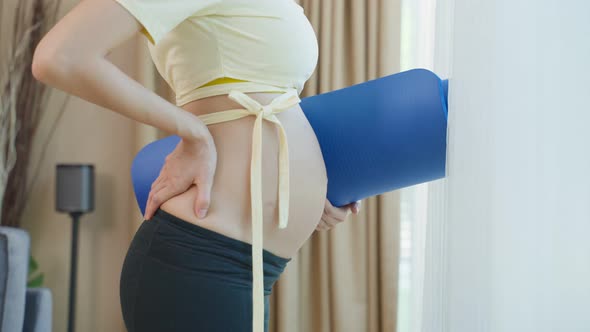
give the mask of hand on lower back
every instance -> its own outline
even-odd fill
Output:
[[[181,140],[173,151],[165,157],[165,162],[158,177],[152,184],[145,210],[144,219],[146,220],[150,219],[158,208],[169,199],[186,191],[193,185],[197,186],[198,193],[194,206],[194,211],[197,216],[203,219],[210,204],[211,196],[211,190],[217,162],[217,153],[212,138],[208,140],[194,141]],[[206,211],[201,216],[200,211]]]
[[[360,208],[360,200],[348,204],[341,207],[336,207],[332,205],[328,199],[326,199],[323,213],[321,219],[315,230],[322,231],[331,229],[341,222],[345,221],[350,211],[358,215]]]

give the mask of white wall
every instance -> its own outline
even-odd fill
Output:
[[[425,257],[428,211],[428,192],[431,184],[426,183],[400,189],[400,259],[398,292],[399,294],[397,332],[418,332],[422,330],[424,300],[423,287],[425,283]],[[403,0],[401,14],[401,45],[400,70],[404,71],[415,68],[425,68],[433,71],[434,60],[435,16],[436,0]]]
[[[579,0],[554,1],[512,0],[477,1],[471,0],[440,1],[454,4],[453,10],[445,14],[454,16],[449,122],[449,128],[446,248],[443,303],[435,312],[425,313],[425,320],[442,313],[440,330],[452,332],[503,331],[533,332],[556,331],[590,331],[590,2]]]

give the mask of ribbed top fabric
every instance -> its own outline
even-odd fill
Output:
[[[253,130],[250,178],[252,225],[253,292],[253,332],[264,331],[264,298],[262,254],[263,248],[263,223],[261,181],[261,132],[263,119],[273,122],[279,127],[280,148],[279,153],[279,227],[284,229],[288,225],[289,205],[289,167],[287,139],[283,128],[275,114],[296,105],[300,102],[299,96],[305,83],[314,72],[318,59],[318,45],[315,33],[301,6],[291,0],[114,0],[128,10],[141,24],[153,62],[159,73],[175,92],[177,106],[182,106],[192,101],[210,96],[226,94],[245,108],[205,114],[198,117],[206,124],[228,121],[251,115],[256,116]],[[266,91],[285,92],[267,105],[262,105],[245,93]],[[207,84],[228,78],[220,84]]]
[[[218,94],[226,94],[231,90],[246,92],[270,91],[295,89],[301,93],[305,83],[315,69],[318,59],[318,45],[315,33],[301,6],[292,0],[115,0],[133,14],[142,25],[142,32],[147,38],[147,44],[155,67],[176,94],[176,106],[182,106],[194,100]],[[221,77],[227,77],[248,81],[201,87],[205,84]]]

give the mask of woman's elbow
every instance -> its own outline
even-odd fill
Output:
[[[41,60],[39,55],[37,55],[37,51],[36,51],[32,62],[31,69],[33,77],[39,81],[44,82],[45,78],[47,75],[47,64],[45,63],[45,59]]]
[[[38,80],[47,84],[53,84],[66,77],[76,65],[76,60],[71,57],[73,56],[66,55],[62,52],[56,51],[52,51],[43,48],[37,47],[34,53],[31,67],[32,75]]]

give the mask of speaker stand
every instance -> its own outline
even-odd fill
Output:
[[[71,252],[69,290],[69,298],[68,321],[68,332],[74,332],[75,314],[76,285],[77,273],[78,240],[79,234],[79,220],[83,212],[69,212],[72,219],[72,231]]]

